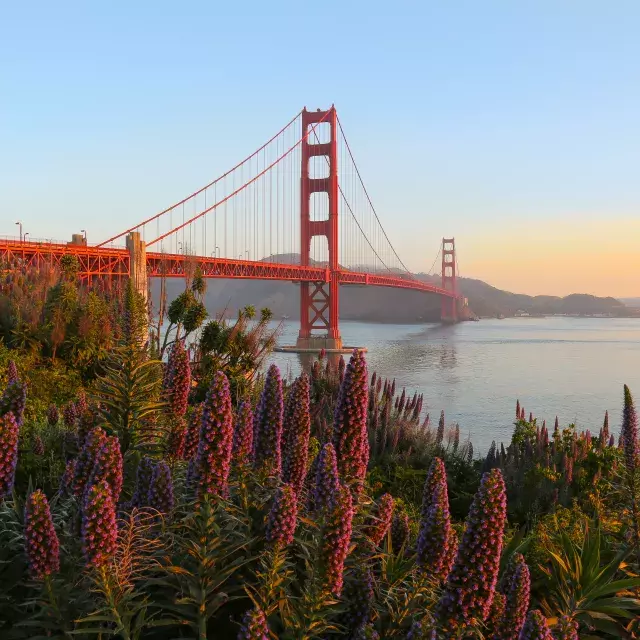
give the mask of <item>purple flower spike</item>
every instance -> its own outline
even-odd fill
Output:
[[[175,415],[167,443],[166,456],[173,460],[182,460],[185,456],[185,450],[187,431],[187,425],[184,416]]]
[[[500,640],[517,640],[520,632],[524,624],[529,606],[531,585],[529,569],[521,553],[516,553],[509,566],[503,580],[503,592],[505,596],[505,608],[500,627]]]
[[[324,580],[323,585],[326,591],[339,597],[342,592],[344,563],[348,553],[351,539],[353,512],[353,502],[349,488],[344,485],[340,485],[334,496],[324,529],[321,548],[322,566],[324,570]]]
[[[132,507],[142,508],[148,506],[149,506],[148,501],[149,490],[154,469],[154,463],[152,459],[146,456],[140,460],[136,474],[136,487],[131,502]]]
[[[502,593],[496,592],[494,595],[486,622],[486,627],[485,638],[492,640],[502,640],[501,629],[501,625],[504,614],[506,599]]]
[[[196,470],[198,479],[198,487],[197,494],[200,499],[206,494],[224,497],[227,492],[227,485],[232,451],[233,435],[233,426],[231,400],[229,382],[226,375],[220,371],[215,374],[205,401],[198,449]]]
[[[75,457],[67,462],[63,475],[60,482],[59,492],[64,495],[73,492],[73,487],[77,461]]]
[[[7,367],[7,380],[8,384],[19,381],[19,378],[16,363],[12,360],[10,360]]]
[[[263,611],[259,607],[255,606],[246,613],[243,620],[243,624],[238,635],[238,640],[270,640],[269,629],[266,617]]]
[[[343,625],[348,629],[359,629],[364,627],[368,624],[371,614],[374,598],[374,586],[371,568],[365,564],[360,564],[351,570],[347,577],[342,598],[347,603],[348,609],[343,618]]]
[[[55,404],[51,404],[48,409],[47,414],[47,421],[50,426],[54,426],[58,423],[59,419],[59,410]]]
[[[96,458],[100,450],[106,441],[107,437],[104,431],[99,427],[94,429],[88,434],[83,447],[78,457],[75,472],[73,487],[73,491],[77,498],[81,499],[84,493],[93,471]]]
[[[253,451],[253,413],[251,405],[249,401],[242,401],[238,407],[235,424],[233,443],[233,457],[234,463],[242,466],[251,462]]]
[[[335,449],[331,443],[326,443],[318,455],[318,460],[315,485],[313,496],[314,508],[320,513],[327,509],[339,487],[339,479]]]
[[[184,452],[184,460],[190,460],[196,456],[197,452],[204,408],[203,403],[200,403],[194,407],[189,417],[187,430],[185,439]]]
[[[545,618],[539,610],[531,610],[528,614],[524,625],[519,636],[519,640],[552,640],[552,635],[550,631]]]
[[[36,434],[33,439],[32,444],[32,452],[37,456],[41,456],[45,454],[45,449],[43,441],[40,435]]]
[[[44,493],[40,490],[35,490],[29,497],[25,506],[25,546],[30,576],[36,580],[41,580],[45,577],[59,571],[59,541],[54,528],[48,501]]]
[[[169,386],[166,389],[169,402],[172,413],[176,416],[184,416],[187,410],[188,404],[188,397],[191,386],[191,371],[188,352],[186,351],[183,340],[176,340],[169,355],[167,369],[172,373],[165,380]]]
[[[306,474],[309,442],[311,425],[310,410],[310,385],[308,376],[304,374],[297,379],[288,399],[288,410],[285,422],[287,438],[283,445],[283,480],[292,485],[296,493],[300,493]]]
[[[439,485],[436,489],[427,517],[421,522],[417,545],[417,563],[424,571],[436,577],[439,581],[443,581],[447,578],[450,568],[447,564],[448,555],[448,546],[451,529],[447,490],[446,485]]]
[[[474,497],[466,522],[466,528],[453,566],[447,580],[443,594],[436,608],[437,614],[443,627],[447,629],[457,629],[475,621],[485,621],[488,615],[497,580],[502,549],[506,516],[506,500],[504,480],[499,469],[494,469],[484,474],[479,489]]]
[[[117,530],[115,506],[111,495],[111,491],[106,481],[102,481],[89,487],[85,497],[82,512],[82,548],[87,565],[97,567],[103,566],[110,562],[116,550],[117,538]]]
[[[15,381],[7,385],[7,386],[0,400],[0,416],[12,413],[18,426],[21,427],[23,422],[23,417],[26,404],[26,385],[19,381]]]
[[[553,638],[556,640],[579,640],[578,630],[579,628],[578,623],[564,614],[558,621],[553,630]]]
[[[624,398],[623,421],[621,432],[621,438],[624,449],[626,467],[629,474],[633,475],[636,469],[638,460],[638,433],[637,416],[632,396],[628,386],[624,384]]]
[[[108,483],[111,490],[111,494],[114,504],[118,502],[122,488],[123,480],[123,461],[118,438],[115,436],[108,436],[95,457],[93,469],[89,482],[87,486],[104,481]]]
[[[387,493],[380,497],[375,505],[375,513],[371,523],[367,526],[366,533],[375,546],[379,546],[386,536],[391,524],[394,508],[394,502],[393,497]]]
[[[284,484],[279,488],[272,505],[268,518],[266,529],[266,538],[267,542],[275,547],[281,549],[289,545],[293,542],[297,521],[297,495],[294,488],[289,484]]]
[[[395,513],[392,521],[391,532],[392,551],[397,555],[407,544],[409,540],[410,530],[409,519],[407,514],[403,512]]]
[[[75,402],[70,402],[63,408],[63,418],[65,426],[70,429],[75,428],[76,422],[78,417]]]
[[[368,379],[367,368],[364,353],[355,349],[347,366],[340,389],[334,416],[334,444],[336,451],[340,476],[352,490],[355,498],[361,493],[369,459],[369,448],[367,427]]]
[[[0,502],[13,490],[18,456],[18,450],[19,428],[13,413],[10,412],[0,417]]]
[[[262,473],[271,476],[280,476],[282,468],[281,447],[283,424],[283,397],[282,382],[280,372],[276,365],[271,365],[268,370],[260,400],[258,405],[254,422],[254,460],[256,469]]]
[[[160,460],[154,467],[149,487],[147,505],[163,514],[170,514],[174,506],[174,498],[173,485],[171,471],[168,464],[164,460]]]

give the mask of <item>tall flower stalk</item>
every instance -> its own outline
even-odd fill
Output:
[[[270,476],[280,476],[282,468],[281,446],[283,425],[283,396],[282,381],[279,369],[276,365],[271,365],[268,370],[263,389],[254,420],[254,461],[256,469],[263,474]]]
[[[318,455],[318,460],[316,474],[315,485],[313,493],[313,503],[314,509],[318,512],[323,512],[330,507],[331,502],[338,489],[340,484],[337,467],[337,462],[335,450],[331,443],[326,443]]]
[[[321,546],[321,562],[323,570],[323,586],[324,590],[336,596],[340,596],[343,584],[344,563],[347,556],[351,539],[353,514],[354,514],[352,497],[349,488],[341,484],[332,499],[330,509],[325,522]]]
[[[250,401],[245,400],[240,403],[236,413],[233,442],[233,458],[234,464],[243,466],[251,462],[253,451],[253,413]]]
[[[474,498],[467,518],[465,531],[453,566],[446,583],[443,594],[435,609],[444,629],[455,629],[485,621],[488,616],[498,577],[500,558],[502,550],[506,515],[506,504],[505,485],[500,470],[494,469],[484,474],[480,487]]]
[[[382,543],[390,528],[392,520],[394,508],[394,502],[393,497],[387,493],[381,496],[376,503],[373,516],[370,523],[365,530],[367,535],[374,545],[378,546]]]
[[[200,499],[206,494],[216,496],[226,497],[233,441],[233,426],[231,400],[229,381],[224,373],[219,371],[215,374],[205,400],[197,457],[196,469],[198,486],[197,493]]]
[[[268,518],[266,529],[266,541],[276,549],[283,549],[293,542],[297,521],[297,497],[295,489],[291,484],[283,484],[279,488],[273,502]]]
[[[309,378],[304,374],[297,379],[288,399],[289,410],[286,416],[285,427],[286,440],[283,444],[283,481],[291,484],[296,493],[300,493],[306,474],[311,423],[310,410],[310,391]]]
[[[503,586],[502,590],[505,597],[505,608],[500,624],[499,640],[517,640],[525,621],[529,606],[531,581],[529,569],[524,558],[520,553],[516,553],[512,559],[503,579]]]
[[[0,417],[0,502],[13,491],[18,455],[19,427],[13,413],[9,412]]]
[[[149,486],[147,505],[164,515],[170,514],[174,507],[175,503],[171,470],[168,464],[164,460],[160,460],[154,467]]]
[[[35,490],[28,498],[25,507],[25,548],[30,575],[32,579],[41,580],[59,570],[60,558],[59,541],[54,527],[49,505],[45,494],[40,490]]]
[[[366,361],[363,352],[355,349],[347,366],[340,389],[334,416],[334,444],[336,451],[340,476],[345,483],[349,486],[356,497],[361,493],[369,459],[369,448],[367,426],[368,388],[368,378]]]
[[[89,488],[85,497],[82,512],[82,549],[87,565],[97,567],[101,567],[110,562],[116,550],[117,538],[116,511],[109,484],[103,480]]]

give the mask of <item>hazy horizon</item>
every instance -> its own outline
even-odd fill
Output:
[[[640,44],[637,33],[640,5],[628,0],[611,5],[593,1],[560,4],[551,0],[515,5],[495,0],[479,4],[468,0],[455,3],[325,3],[320,12],[291,1],[220,8],[202,1],[183,5],[115,2],[100,6],[71,2],[55,6],[39,1],[5,7],[0,53],[7,62],[0,72],[4,95],[0,108],[0,235],[18,235],[14,222],[20,220],[31,237],[66,239],[86,228],[90,242],[99,242],[177,201],[220,174],[265,141],[304,106],[323,109],[335,103],[366,184],[389,237],[410,270],[428,271],[443,236],[456,238],[461,276],[481,279],[498,288],[531,295],[584,293],[619,298],[640,296],[640,195],[636,176],[640,158]]]

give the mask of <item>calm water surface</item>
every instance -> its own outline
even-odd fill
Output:
[[[520,399],[526,411],[552,424],[556,414],[563,425],[573,422],[583,429],[599,430],[605,410],[609,410],[611,427],[617,434],[621,418],[622,384],[627,383],[640,401],[640,321],[632,319],[523,318],[462,323],[454,326],[428,325],[387,325],[341,322],[344,344],[367,346],[369,369],[397,379],[397,387],[424,393],[426,409],[436,421],[443,408],[448,422],[459,422],[462,432],[470,433],[476,450],[486,451],[492,440],[508,442],[511,434],[516,398]],[[277,353],[271,357],[286,374],[295,375],[301,370],[300,356]],[[298,328],[297,321],[285,322],[279,344],[295,344]]]

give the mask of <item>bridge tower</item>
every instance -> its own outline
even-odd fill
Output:
[[[300,329],[296,347],[304,350],[343,349],[339,328],[339,276],[338,233],[338,177],[337,118],[335,106],[327,111],[302,111],[303,139],[301,145],[301,204],[300,208],[301,222],[301,264],[308,267],[311,256],[311,240],[317,236],[326,236],[328,245],[328,267],[324,281],[314,282],[304,282],[300,284]],[[326,193],[328,200],[328,218],[320,220],[311,218],[311,199],[314,193]],[[310,178],[309,162],[316,157],[325,157],[328,164],[328,178]],[[330,138],[328,142],[314,142],[310,135],[311,127],[321,122],[329,124]]]
[[[442,238],[442,288],[448,291],[457,292],[456,256],[455,253],[455,238]],[[457,299],[442,296],[441,319],[442,323],[454,323],[458,321]]]

